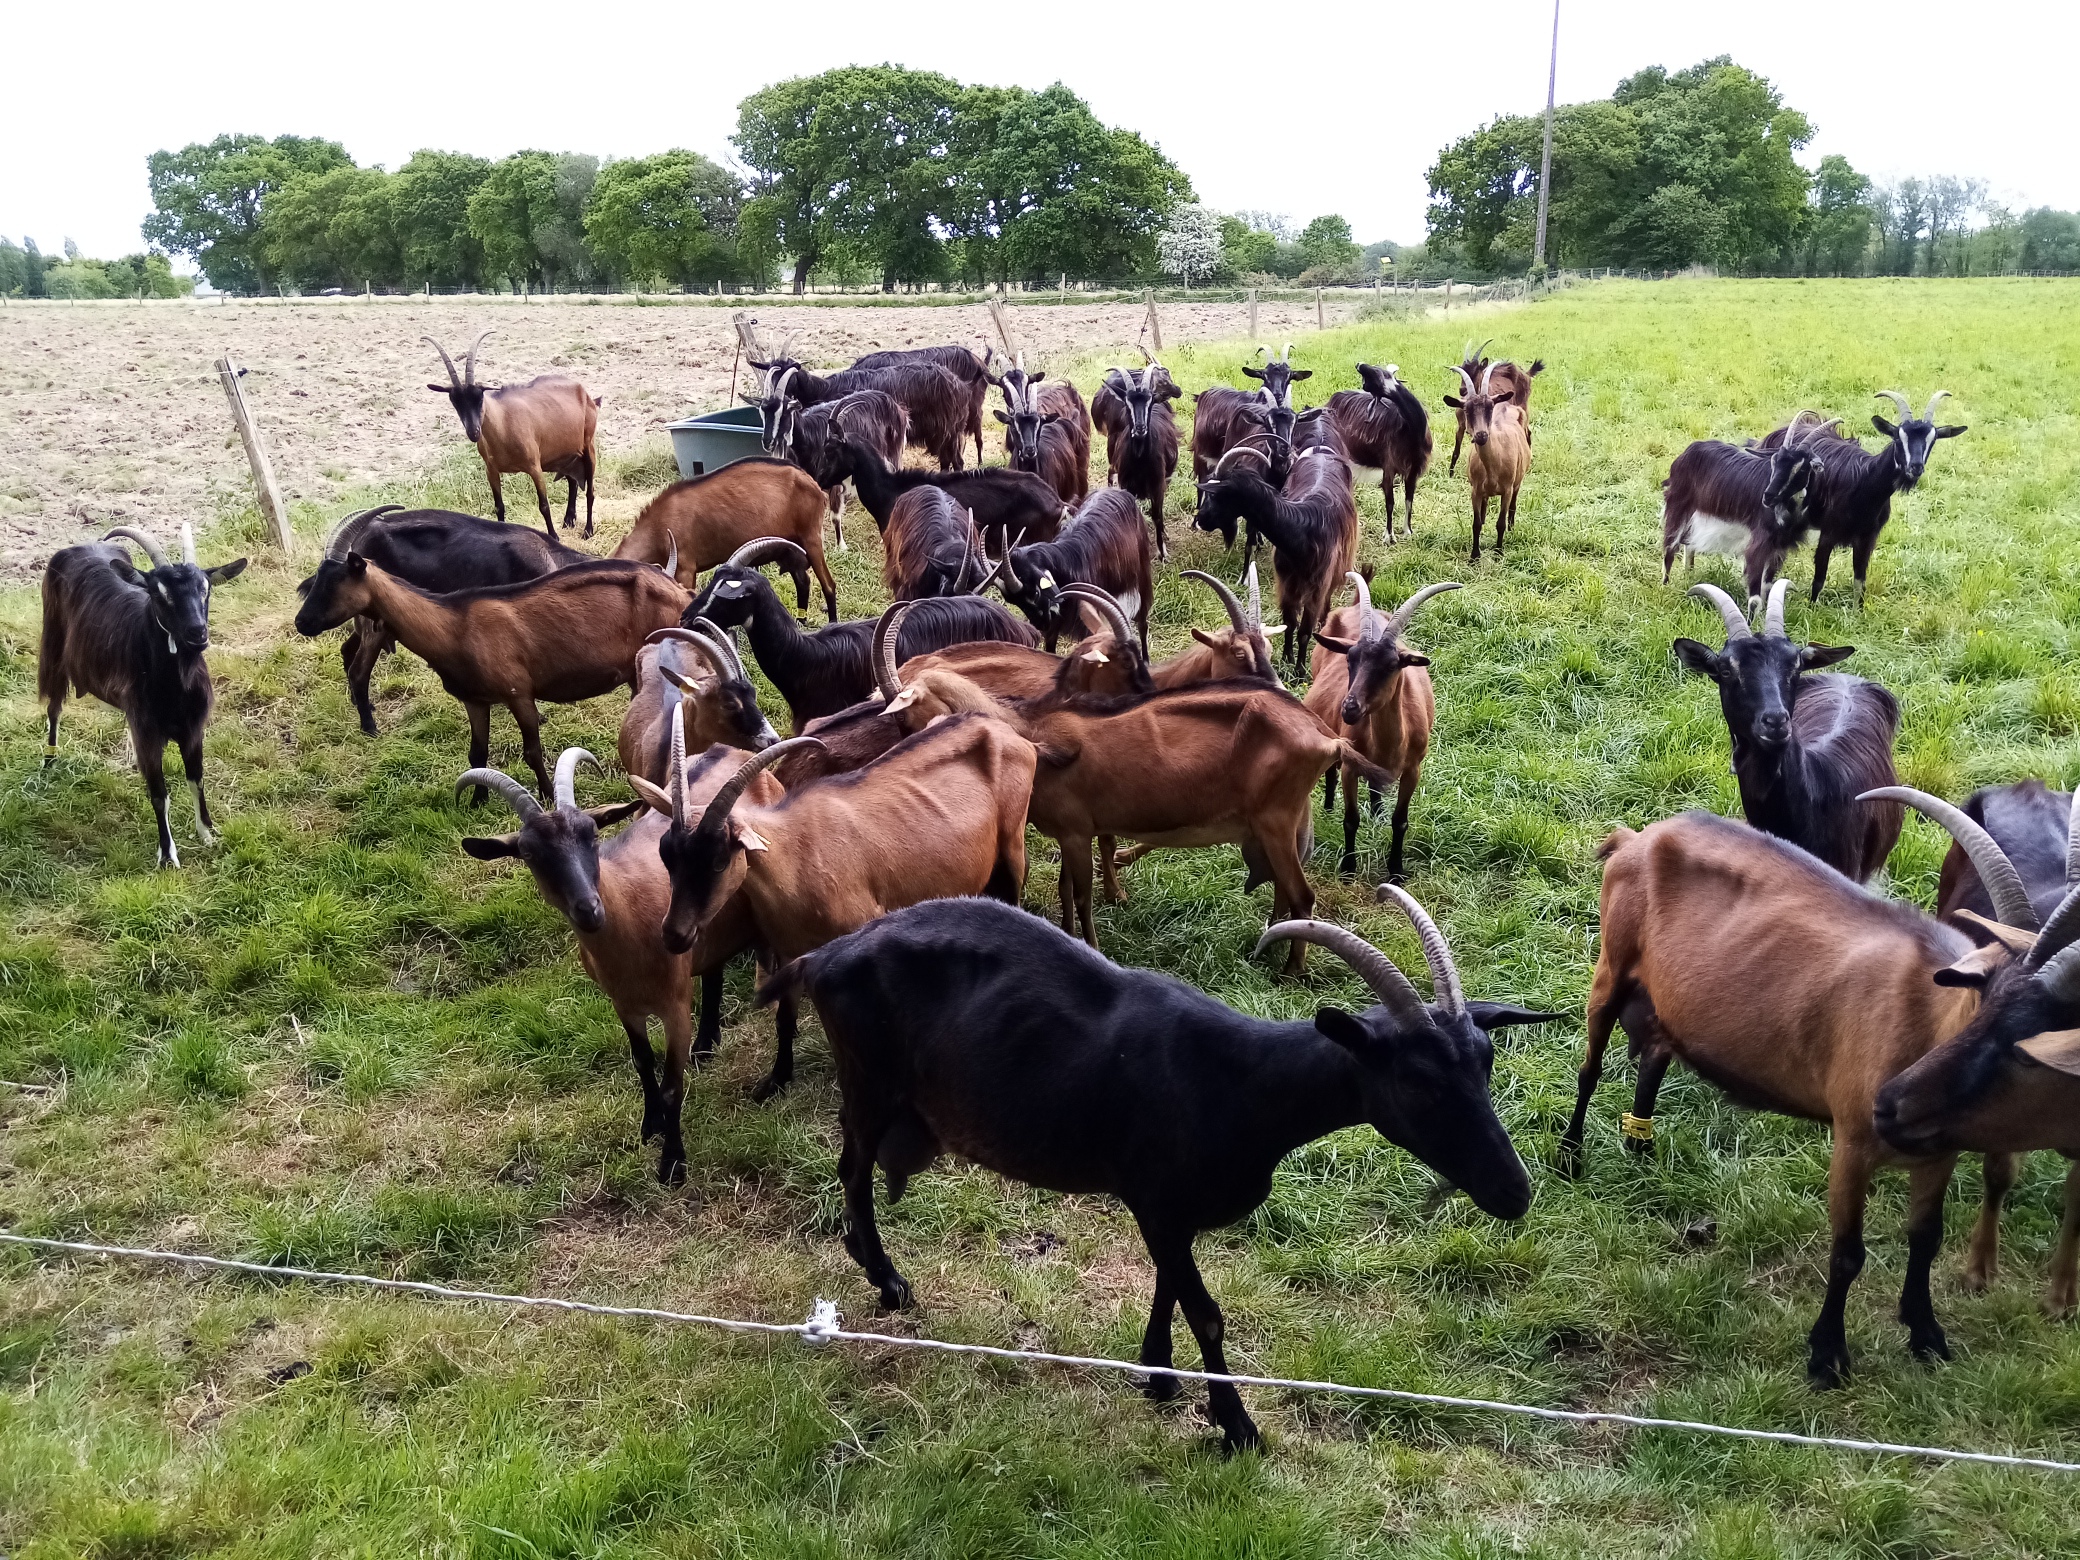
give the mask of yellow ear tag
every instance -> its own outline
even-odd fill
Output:
[[[1655,1141],[1654,1126],[1654,1118],[1637,1116],[1629,1112],[1621,1112],[1620,1120],[1621,1132],[1625,1138],[1642,1143],[1651,1143]]]
[[[1039,581],[1039,587],[1044,588],[1051,589],[1055,587],[1055,583],[1052,578],[1051,572],[1044,571]]]

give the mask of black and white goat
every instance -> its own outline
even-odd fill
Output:
[[[1079,393],[1068,381],[1045,383],[1045,373],[1026,373],[1021,353],[1011,368],[993,380],[1003,394],[1006,407],[992,413],[1004,425],[1008,464],[1012,470],[1038,475],[1052,487],[1065,505],[1080,506],[1088,493],[1091,423]]]
[[[1147,655],[1147,620],[1153,596],[1151,556],[1147,530],[1133,497],[1119,488],[1103,488],[1092,494],[1054,541],[1020,546],[1007,542],[1001,569],[1002,594],[1040,630],[1050,653],[1065,630],[1076,639],[1083,631],[1077,606],[1062,596],[1063,586],[1093,584],[1111,595],[1124,615],[1135,623],[1143,657]]]
[[[1139,373],[1118,366],[1110,370],[1092,404],[1092,416],[1107,439],[1108,479],[1148,506],[1159,558],[1168,558],[1163,518],[1168,486],[1178,463],[1179,437],[1171,403],[1182,393],[1165,368],[1152,357]]]

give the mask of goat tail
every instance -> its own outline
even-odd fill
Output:
[[[1370,783],[1383,789],[1398,786],[1399,776],[1375,764],[1346,739],[1339,739],[1337,746],[1337,759],[1341,763],[1349,766]]]
[[[1637,832],[1626,826],[1620,825],[1612,831],[1598,847],[1596,853],[1597,859],[1607,861],[1619,850],[1638,837]]]
[[[790,961],[767,979],[757,988],[754,1001],[756,1007],[764,1007],[778,1001],[799,998],[805,989],[812,971],[810,965],[814,956],[813,952]]]
[[[1542,358],[1534,359],[1527,372],[1527,377],[1535,376],[1544,371],[1546,366]]]

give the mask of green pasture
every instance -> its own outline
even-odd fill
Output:
[[[1576,1015],[1503,1042],[1494,1090],[1539,1188],[1529,1218],[1508,1228],[1433,1192],[1428,1171],[1362,1128],[1295,1153],[1253,1219],[1199,1243],[1236,1370],[2080,1459],[2080,1333],[2037,1309],[2064,1166],[2031,1161],[2009,1207],[2002,1277],[1981,1297],[1957,1278],[1979,1172],[1960,1170],[1935,1295],[1957,1359],[1917,1366],[1891,1313],[1904,1266],[1903,1181],[1882,1182],[1849,1315],[1854,1382],[1817,1396],[1802,1373],[1826,1255],[1825,1131],[1732,1108],[1694,1077],[1671,1075],[1651,1163],[1619,1151],[1630,1070],[1611,1068],[1593,1115],[1584,1182],[1549,1170],[1572,1096],[1596,932],[1596,845],[1615,824],[1738,805],[1714,689],[1677,671],[1669,640],[1717,635],[1717,615],[1660,581],[1658,481],[1689,439],[1757,434],[1809,406],[1867,425],[1872,390],[1952,391],[1945,418],[1970,425],[1896,509],[1858,614],[1845,557],[1817,608],[1795,593],[1788,621],[1900,695],[1903,777],[1942,795],[2029,775],[2079,781],[2080,283],[2022,281],[1591,284],[1527,306],[1374,320],[1300,341],[1304,405],[1355,382],[1353,361],[1396,362],[1434,410],[1467,334],[1549,364],[1533,396],[1534,465],[1507,554],[1470,567],[1464,479],[1425,479],[1412,544],[1384,545],[1376,490],[1360,497],[1381,600],[1443,578],[1469,586],[1426,607],[1413,636],[1434,659],[1440,727],[1412,818],[1408,885],[1447,928],[1472,992]],[[215,516],[204,556],[257,555],[216,601],[218,715],[207,746],[222,843],[197,847],[185,787],[174,788],[183,870],[155,872],[149,811],[112,710],[72,705],[57,762],[42,769],[33,585],[0,591],[0,1079],[0,1144],[0,1223],[17,1230],[791,1321],[828,1296],[855,1326],[1127,1358],[1146,1318],[1150,1274],[1130,1221],[1107,1202],[1032,1192],[958,1165],[922,1177],[882,1227],[920,1307],[887,1319],[837,1241],[835,1082],[812,1020],[793,1089],[753,1106],[772,1031],[737,973],[722,1048],[688,1092],[686,1187],[657,1186],[621,1030],[523,873],[466,859],[458,838],[503,823],[452,799],[467,744],[462,711],[409,656],[378,673],[379,739],[358,734],[331,637],[293,635],[294,587],[334,514],[303,511],[296,567],[267,555],[251,513]],[[2080,1553],[2080,1479],[1248,1392],[1269,1453],[1222,1461],[1196,1400],[1158,1412],[1121,1377],[847,1349],[50,1260],[0,1250],[0,1550],[9,1555],[954,1556],[2047,1555]],[[1099,922],[1108,955],[1174,972],[1250,1012],[1290,1015],[1361,1000],[1359,983],[1326,955],[1290,984],[1247,957],[1270,906],[1229,849],[1151,855]],[[1420,972],[1414,938],[1373,903],[1387,832],[1368,825],[1355,883],[1334,877],[1341,813],[1317,817],[1319,914],[1360,927]],[[1233,568],[1190,524],[1189,468],[1169,500],[1173,557],[1155,603],[1159,651],[1220,612],[1177,568]],[[479,467],[464,449],[416,482],[359,497],[483,507]],[[609,540],[670,469],[656,449],[619,456],[602,491]],[[848,615],[880,606],[875,533],[855,508],[838,570]],[[1884,890],[1926,905],[1945,840],[1913,820]],[[613,754],[619,700],[550,710],[545,739]],[[1238,382],[1245,342],[1167,353],[1181,383]],[[1053,905],[1055,858],[1037,837],[1028,905]],[[498,714],[492,761],[521,768],[515,729]]]

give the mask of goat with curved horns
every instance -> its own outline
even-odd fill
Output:
[[[597,466],[596,427],[600,398],[591,396],[579,381],[564,375],[543,375],[516,385],[489,387],[476,382],[476,362],[479,349],[494,332],[487,330],[469,347],[461,375],[442,344],[429,335],[420,338],[435,347],[448,373],[447,384],[429,383],[427,388],[448,397],[484,464],[498,520],[506,520],[501,481],[505,474],[524,473],[533,481],[545,529],[554,534],[545,472],[561,477],[569,486],[564,528],[573,526],[579,483],[585,487],[587,515],[583,536],[593,535],[594,486]]]
[[[1531,464],[1531,446],[1526,408],[1517,402],[1511,390],[1495,385],[1498,364],[1490,364],[1483,372],[1478,385],[1462,365],[1448,365],[1461,381],[1462,396],[1445,396],[1445,404],[1459,413],[1462,430],[1474,447],[1468,458],[1473,526],[1471,561],[1479,561],[1482,535],[1490,501],[1498,503],[1495,550],[1501,553],[1508,531],[1515,526],[1519,494]]]

